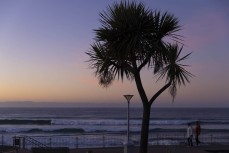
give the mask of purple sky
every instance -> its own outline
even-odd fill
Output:
[[[99,18],[99,12],[106,10],[106,7],[113,4],[114,0],[101,0],[97,1],[87,0],[41,0],[37,1],[25,0],[16,1],[0,0],[0,102],[22,101],[45,102],[59,102],[63,105],[69,103],[92,103],[96,104],[105,103],[123,107],[123,94],[134,94],[132,101],[133,105],[137,106],[141,104],[134,82],[120,81],[115,82],[112,86],[106,89],[99,86],[92,70],[88,68],[88,63],[84,62],[89,59],[84,52],[88,51],[95,35],[93,29],[100,27]],[[171,13],[178,17],[184,29],[178,33],[184,36],[184,53],[192,52],[191,58],[187,60],[187,64],[192,65],[189,69],[195,76],[187,86],[179,89],[174,104],[167,90],[162,94],[159,99],[155,102],[155,106],[181,107],[185,106],[190,107],[229,107],[229,60],[229,1],[225,0],[194,0],[190,1],[178,0],[166,0],[150,1],[144,0],[143,2],[147,7]],[[142,76],[144,82],[145,88],[149,97],[164,83],[155,83],[156,79],[151,72],[143,71]]]

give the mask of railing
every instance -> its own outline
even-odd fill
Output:
[[[32,136],[33,139],[43,144],[48,147],[62,147],[77,148],[81,148],[100,147],[115,147],[122,146],[124,141],[125,141],[125,135],[121,134],[96,134],[84,134],[80,135],[60,135],[40,136]],[[24,146],[25,144],[25,148],[30,148],[34,147],[34,144],[28,141],[25,141]],[[20,138],[27,137],[25,136],[20,136]]]
[[[26,148],[26,144],[28,144],[28,143],[32,145],[33,147],[44,148],[48,148],[48,146],[47,146],[39,141],[38,141],[31,137],[27,136],[17,136],[13,137],[13,144],[14,146],[18,146],[20,149],[22,145],[23,147],[21,148]]]
[[[16,145],[21,148],[25,148],[29,149],[35,147],[61,147],[78,148],[111,147],[121,147],[126,140],[126,135],[118,133],[107,133],[101,134],[90,134],[68,135],[57,135],[41,136],[37,136],[33,135],[27,136],[23,135],[17,136],[2,134],[0,138],[0,145]],[[154,133],[149,135],[149,145],[185,145],[186,141],[186,138],[184,134],[176,134],[172,133],[166,134],[158,133]],[[205,134],[200,136],[200,140],[204,145],[216,143],[223,144],[229,144],[229,135]],[[139,146],[140,137],[139,134],[131,134],[130,138],[135,146]]]

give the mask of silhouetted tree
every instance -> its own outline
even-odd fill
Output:
[[[95,69],[95,74],[99,79],[100,86],[108,87],[115,78],[123,80],[125,76],[129,80],[134,80],[143,105],[143,112],[141,132],[140,153],[147,153],[148,143],[148,136],[150,116],[151,105],[159,95],[168,88],[174,100],[178,86],[183,85],[188,82],[192,74],[185,70],[183,65],[179,63],[188,58],[189,54],[188,54],[183,57],[179,57],[183,47],[179,47],[180,42],[182,41],[180,35],[174,34],[181,29],[178,19],[166,12],[162,13],[159,11],[153,11],[150,9],[145,7],[142,3],[132,2],[125,2],[123,1],[119,3],[115,3],[111,6],[108,6],[107,10],[100,13],[100,19],[101,27],[95,30],[96,37],[94,44],[91,45],[91,49],[85,53],[89,55],[90,68]],[[165,81],[165,85],[159,90],[149,99],[148,98],[143,87],[140,74],[141,70],[145,67],[153,71],[153,74],[158,76],[158,80]]]

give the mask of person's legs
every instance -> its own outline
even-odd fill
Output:
[[[198,147],[200,140],[199,142],[199,137],[200,136],[196,135],[196,144]]]
[[[193,146],[192,140],[190,136],[187,140],[188,142],[188,146]]]
[[[190,138],[187,138],[187,143],[189,147],[190,145]]]
[[[191,135],[190,140],[190,145],[193,146],[192,137]]]

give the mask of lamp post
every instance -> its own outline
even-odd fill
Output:
[[[131,98],[135,95],[123,95],[126,99],[128,104],[127,111],[127,145],[129,145],[129,105]]]

